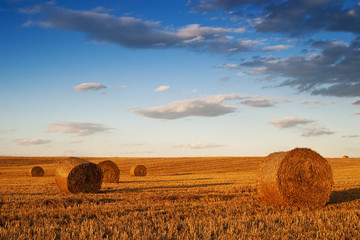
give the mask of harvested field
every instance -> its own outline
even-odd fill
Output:
[[[110,158],[119,166],[120,172],[129,172],[135,162],[142,162],[148,169],[148,175],[137,179],[128,175],[121,175],[118,183],[103,183],[101,190],[97,193],[65,195],[55,184],[55,170],[58,162],[66,158],[54,158],[0,157],[0,239],[166,239],[319,239],[360,239],[360,158],[327,158],[333,170],[334,187],[328,204],[316,210],[267,205],[260,200],[256,187],[257,170],[264,157],[170,158]],[[28,175],[29,166],[41,166],[45,172],[45,177],[33,178]],[[83,158],[96,164],[104,160],[103,158]]]

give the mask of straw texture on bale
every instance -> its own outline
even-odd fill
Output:
[[[130,175],[133,176],[146,176],[147,172],[147,168],[143,165],[139,165],[132,167],[130,170]]]
[[[61,162],[56,170],[55,176],[55,180],[57,185],[63,192],[68,193],[95,193],[99,191],[101,187],[103,175],[100,167],[96,164],[83,159],[71,157],[72,158],[68,158]]]
[[[40,167],[40,166],[36,166],[32,168],[29,173],[31,177],[40,177],[44,176],[44,172],[43,168]]]
[[[279,152],[273,153],[266,157],[264,161],[262,162],[258,176],[257,183],[258,190],[260,197],[265,203],[277,205],[314,208],[318,208],[325,205],[329,200],[333,183],[333,176],[331,167],[327,160],[313,150],[306,148],[296,148],[287,152]]]
[[[103,174],[103,182],[111,183],[118,182],[120,173],[119,169],[116,164],[113,161],[107,160],[99,163],[98,165],[101,169]]]

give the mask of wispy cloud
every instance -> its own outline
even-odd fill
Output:
[[[226,145],[211,143],[204,143],[198,142],[200,143],[185,143],[173,145],[172,147],[177,148],[185,148],[198,149],[202,149],[215,148],[222,147],[226,146]]]
[[[166,91],[170,89],[170,86],[165,85],[161,85],[163,86],[160,86],[153,91],[158,92]]]
[[[234,70],[238,69],[243,68],[240,64],[222,64],[224,65],[219,65],[215,67],[218,70],[227,69]]]
[[[262,108],[267,107],[273,107],[280,101],[286,102],[289,100],[283,100],[275,98],[256,98],[258,99],[253,99],[247,100],[240,102],[240,103],[249,107],[258,107]]]
[[[195,98],[183,100],[172,102],[167,105],[144,109],[138,110],[137,109],[136,113],[146,117],[152,118],[165,119],[176,119],[193,116],[212,117],[220,116],[226,114],[234,112],[238,107],[231,105],[225,105],[221,103],[227,100],[236,100],[248,98],[250,97],[236,94],[223,94],[221,95],[214,95],[202,98]]]
[[[356,100],[351,104],[356,105],[360,105],[360,99]]]
[[[301,104],[320,104],[320,101],[318,100],[305,100],[301,101]]]
[[[344,138],[359,138],[360,136],[359,134],[351,134],[342,136]]]
[[[350,4],[347,2],[328,0],[308,2],[295,0],[285,1],[247,0],[242,1],[224,0],[194,0],[194,4],[197,10],[206,12],[211,11],[224,10],[229,16],[237,16],[242,21],[247,18],[255,27],[256,31],[264,33],[271,32],[275,32],[293,35],[300,35],[323,30],[330,31],[336,31],[351,32],[356,34],[360,34],[360,20],[358,16],[360,15],[360,7],[355,0]],[[247,14],[250,11],[258,14]]]
[[[107,132],[112,129],[101,124],[85,122],[63,122],[61,123],[55,123],[51,124],[47,130],[47,132],[60,132],[64,133],[71,134],[74,136],[86,136],[101,132]]]
[[[263,51],[278,51],[285,50],[289,49],[293,47],[292,45],[275,45],[273,46],[267,46],[262,48]]]
[[[102,89],[107,88],[106,86],[99,83],[82,83],[82,84],[75,86],[74,89],[76,91],[86,91],[91,90],[96,91]]]
[[[26,146],[33,145],[42,145],[47,144],[52,142],[52,140],[46,139],[38,139],[36,138],[32,139],[26,138],[22,138],[24,139],[19,139],[14,141],[16,142],[20,145]]]
[[[136,142],[132,143],[127,143],[119,145],[121,147],[137,147],[146,145],[146,143],[142,142]]]
[[[359,112],[355,112],[354,114],[356,115],[360,115],[360,110]]]
[[[274,80],[285,78],[286,80],[281,82],[278,86],[287,86],[295,88],[301,92],[309,92],[313,95],[344,97],[353,97],[360,96],[360,80],[358,77],[360,74],[359,62],[360,50],[360,38],[356,38],[350,45],[339,42],[329,41],[311,41],[311,47],[321,52],[317,54],[308,56],[297,56],[285,58],[265,57],[256,58],[252,61],[247,61],[242,64],[243,67],[253,67],[255,72],[262,68],[261,73]]]
[[[301,136],[306,137],[310,137],[326,135],[330,135],[335,134],[335,132],[330,130],[326,128],[320,127],[309,127],[311,128],[306,128],[302,129],[302,133]]]
[[[65,29],[80,32],[86,34],[87,38],[95,42],[107,43],[111,43],[130,48],[188,48],[196,50],[206,50],[214,52],[228,52],[231,48],[231,52],[248,51],[252,46],[246,41],[227,36],[230,34],[236,35],[242,33],[246,30],[242,28],[227,28],[202,26],[199,24],[191,24],[174,29],[171,27],[160,27],[161,22],[148,21],[141,19],[127,16],[125,17],[118,17],[96,9],[88,10],[76,10],[60,7],[51,2],[46,3],[41,3],[34,6],[21,9],[20,12],[24,14],[31,14],[39,17],[29,21],[23,26],[39,26],[45,28]]]
[[[301,132],[301,136],[306,137],[316,137],[324,135],[330,135],[335,134],[335,132],[316,123],[317,121],[310,119],[303,118],[299,118],[291,116],[292,117],[287,117],[270,121],[269,123],[282,130],[283,129],[289,129],[293,128],[300,132]]]
[[[309,124],[315,122],[315,120],[309,119],[301,118],[290,116],[288,117],[283,118],[279,119],[276,119],[269,122],[271,124],[280,129],[290,128],[295,127],[300,125],[304,125]]]

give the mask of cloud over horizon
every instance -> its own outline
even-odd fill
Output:
[[[304,125],[309,124],[315,122],[315,120],[309,119],[301,118],[290,116],[279,119],[271,120],[269,123],[280,129],[290,128],[295,127],[300,125]]]
[[[16,142],[20,145],[26,146],[35,145],[42,145],[47,144],[52,142],[52,140],[46,139],[38,139],[36,138],[32,139],[26,138],[22,138],[24,139],[18,139],[14,141]]]
[[[198,149],[202,149],[217,148],[226,146],[226,145],[210,143],[202,143],[198,142],[200,143],[186,143],[178,144],[171,146],[174,148],[185,148]]]
[[[306,128],[302,129],[303,133],[302,132],[301,136],[306,137],[310,137],[326,135],[330,135],[335,134],[335,132],[330,130],[326,128],[320,127],[308,127],[310,128]]]
[[[249,98],[249,96],[240,95],[236,94],[222,94],[218,95],[214,95],[202,98],[195,98],[183,100],[176,101],[172,102],[167,105],[138,110],[134,112],[143,116],[151,118],[164,119],[176,119],[193,116],[208,117],[214,117],[224,115],[236,111],[237,107],[232,105],[226,105],[222,104],[223,101],[228,100],[237,100],[242,99]]]
[[[82,136],[86,136],[101,132],[107,132],[112,129],[101,124],[85,122],[64,122],[60,123],[54,123],[49,126],[47,130],[47,132],[59,132],[64,133],[71,134],[76,137]]]

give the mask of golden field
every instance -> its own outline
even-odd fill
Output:
[[[317,210],[301,209],[290,207],[269,206],[262,203],[257,194],[256,183],[256,176],[262,157],[219,157],[197,158],[83,158],[95,163],[105,160],[115,161],[120,170],[120,181],[116,183],[103,183],[101,191],[95,194],[76,194],[70,195],[62,193],[55,184],[54,173],[60,157],[0,157],[0,239],[360,239],[360,158],[327,158],[333,170],[335,184],[330,201],[326,206]],[[144,164],[148,169],[148,175],[144,177],[130,177],[129,170],[135,164]],[[45,171],[45,177],[29,177],[29,170],[35,166],[41,166]]]

